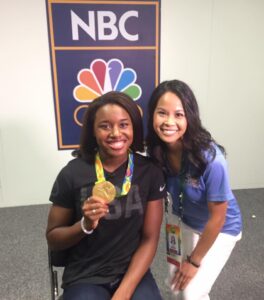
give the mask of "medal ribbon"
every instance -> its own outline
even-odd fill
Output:
[[[130,189],[131,185],[132,178],[133,174],[134,164],[134,158],[133,153],[129,152],[128,155],[128,163],[127,168],[123,182],[122,187],[121,193],[119,196],[127,195]],[[95,168],[97,177],[97,181],[96,184],[102,182],[106,181],[104,174],[103,166],[98,152],[97,151],[95,158]]]

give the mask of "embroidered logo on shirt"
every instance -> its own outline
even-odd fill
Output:
[[[187,173],[186,180],[185,182],[187,182],[185,183],[195,188],[199,188],[200,184],[199,183],[199,179],[197,178],[192,178],[189,173],[188,175]]]
[[[164,186],[160,186],[159,191],[162,192],[165,188],[166,185],[164,183]]]

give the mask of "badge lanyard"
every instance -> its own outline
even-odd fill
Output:
[[[172,214],[172,199],[169,193],[165,201],[166,223],[166,235],[167,257],[167,261],[175,265],[176,265],[179,269],[182,261],[182,248],[181,246],[182,242],[181,225],[181,221],[183,217],[183,196],[184,178],[182,174],[179,175],[179,184],[180,192],[178,197],[179,203],[179,221],[176,225],[175,219],[175,215]]]
[[[122,186],[121,192],[119,196],[122,196],[127,195],[130,189],[132,180],[134,165],[134,157],[133,153],[129,151],[128,156],[128,163],[125,175]],[[98,152],[97,151],[95,158],[95,168],[97,177],[97,181],[96,184],[102,182],[106,181],[104,174],[103,166]]]

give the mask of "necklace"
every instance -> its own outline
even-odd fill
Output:
[[[119,196],[127,195],[130,189],[131,185],[132,178],[133,174],[134,164],[134,158],[133,153],[129,151],[128,156],[128,163],[125,175],[122,186],[121,192]],[[104,173],[103,166],[98,152],[97,151],[95,158],[95,167],[97,178],[97,180],[96,185],[103,182],[107,182],[105,178]]]

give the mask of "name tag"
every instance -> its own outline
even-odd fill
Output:
[[[167,223],[166,226],[166,235],[167,261],[175,265],[176,265],[179,269],[182,261],[181,236],[181,229],[180,225],[171,224]]]

